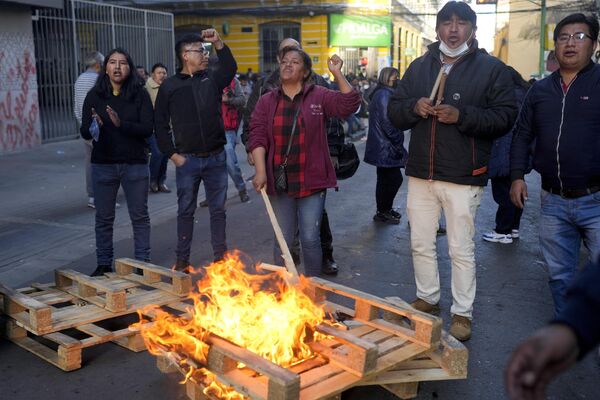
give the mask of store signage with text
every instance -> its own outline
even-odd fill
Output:
[[[329,21],[329,46],[336,46],[375,47],[388,47],[391,43],[391,18],[388,16],[351,16],[347,15],[331,14]]]

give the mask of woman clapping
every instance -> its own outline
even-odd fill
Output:
[[[81,134],[84,139],[94,139],[91,159],[92,165],[92,179],[95,195],[96,217],[95,227],[97,254],[97,268],[91,276],[100,275],[112,271],[113,255],[113,230],[117,192],[122,185],[133,229],[135,258],[142,261],[150,261],[150,222],[147,204],[149,177],[147,146],[146,138],[153,134],[153,110],[149,95],[138,82],[133,61],[125,50],[118,48],[109,52],[104,62],[103,69],[95,85],[87,95],[83,106]]]

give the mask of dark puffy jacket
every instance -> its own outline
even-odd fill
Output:
[[[372,92],[369,104],[369,126],[364,159],[365,162],[375,166],[388,168],[395,167],[404,167],[408,156],[408,152],[404,147],[404,135],[403,131],[393,126],[387,116],[387,109],[390,98],[393,92],[393,88],[382,86],[378,86],[376,90]]]
[[[511,179],[522,179],[527,168],[529,145],[535,140],[533,167],[542,176],[542,186],[558,189],[581,189],[600,184],[600,95],[600,65],[590,62],[569,85],[567,92],[563,93],[560,75],[558,71],[535,83],[529,91],[522,106],[515,129],[515,134],[511,148]]]
[[[237,70],[237,65],[229,48],[225,45],[222,49],[216,51],[219,59],[217,69],[195,73],[193,76],[179,73],[166,79],[160,87],[155,105],[155,132],[161,152],[170,158],[174,153],[203,153],[217,150],[226,144],[225,132],[221,113],[222,95],[223,90],[230,84]]]
[[[514,132],[514,126],[507,134],[493,141],[490,159],[488,165],[488,174],[490,178],[506,177],[510,177],[510,150]],[[515,95],[518,106],[520,108],[526,95],[527,91],[524,87],[516,86],[515,89]]]
[[[453,106],[459,110],[459,118],[456,124],[440,124],[435,117],[424,118],[414,113],[414,107],[420,98],[429,96],[441,66],[439,47],[439,42],[433,43],[426,54],[412,62],[402,79],[388,106],[388,117],[395,126],[403,130],[411,129],[411,136],[406,174],[413,177],[451,182],[456,184],[485,186],[488,180],[487,169],[492,141],[508,132],[516,118],[517,110],[510,73],[502,62],[476,47],[478,42],[474,41],[469,52],[456,62],[447,78],[444,94],[444,103]]]

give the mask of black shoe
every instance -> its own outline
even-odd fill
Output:
[[[395,210],[393,209],[392,208],[389,212],[391,215],[399,219],[401,218],[401,214]]]
[[[321,273],[325,275],[335,275],[337,274],[339,269],[338,268],[337,264],[333,259],[325,258],[324,258],[322,262]]]
[[[149,188],[152,193],[156,193],[159,192],[159,185],[155,182],[151,182],[149,186]]]
[[[190,270],[190,268],[189,261],[183,260],[178,259],[175,264],[174,269],[177,271],[187,273],[189,274]]]
[[[445,227],[440,225],[437,231],[437,236],[447,235],[446,234],[447,232]]]
[[[208,207],[208,202],[206,199],[202,201],[198,204],[199,206],[200,207]]]
[[[400,218],[395,217],[390,211],[382,212],[378,211],[373,218],[374,221],[381,222],[389,224],[399,224],[400,220]]]
[[[250,199],[248,195],[246,189],[239,191],[239,196],[242,203],[244,203],[250,201]]]
[[[109,265],[98,265],[98,266],[93,273],[89,276],[101,276],[109,272],[113,272],[113,270],[111,266]]]
[[[171,191],[167,185],[163,183],[159,185],[158,186],[158,191],[160,192],[167,193],[171,193]]]

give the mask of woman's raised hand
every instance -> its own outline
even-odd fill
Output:
[[[329,58],[328,59],[328,67],[330,72],[335,75],[337,71],[338,72],[341,72],[341,69],[343,65],[343,61],[336,53]]]

